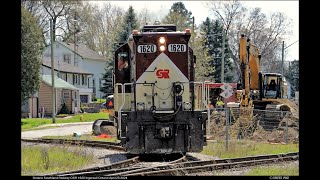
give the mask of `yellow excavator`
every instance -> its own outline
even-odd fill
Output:
[[[238,90],[240,105],[240,107],[253,107],[254,109],[267,110],[289,111],[293,108],[295,108],[290,100],[287,99],[287,83],[284,76],[278,73],[268,73],[260,71],[260,62],[261,56],[257,47],[243,34],[242,34],[240,38],[239,48],[240,64],[241,71],[240,90]]]

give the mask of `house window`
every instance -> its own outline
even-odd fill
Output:
[[[95,81],[94,77],[92,81],[93,83],[93,93],[96,93]]]
[[[88,103],[88,95],[80,95],[80,102],[83,103]]]
[[[87,85],[87,80],[86,75],[82,75],[82,85]]]
[[[73,74],[73,84],[76,85],[78,84],[78,74]]]
[[[66,81],[66,73],[60,73],[60,78]]]
[[[70,98],[70,94],[67,90],[67,92],[63,92],[63,98],[65,99],[69,99]]]
[[[64,54],[63,58],[64,56],[64,62],[65,62],[69,64],[71,63],[71,54]]]

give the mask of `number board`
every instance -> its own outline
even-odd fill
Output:
[[[137,48],[138,52],[139,53],[152,53],[156,52],[157,48],[156,49],[156,45],[152,44],[147,44],[149,45],[138,45],[138,50]]]
[[[186,48],[187,49],[185,44],[169,44],[168,47],[168,51],[171,52],[186,52]]]

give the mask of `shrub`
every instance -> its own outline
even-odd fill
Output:
[[[95,94],[92,95],[92,100],[93,102],[97,101],[97,98]]]
[[[70,112],[70,111],[66,105],[65,103],[64,103],[60,110],[59,114],[69,114]]]

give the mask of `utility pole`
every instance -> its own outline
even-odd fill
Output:
[[[221,72],[221,83],[224,83],[224,63],[225,49],[225,36],[224,29],[222,29],[222,57]]]
[[[52,117],[53,123],[57,122],[55,120],[55,91],[54,74],[54,56],[53,52],[54,50],[53,45],[54,41],[53,30],[53,21],[54,20],[50,19],[50,26],[51,42],[51,66],[52,82]]]
[[[284,42],[283,40],[282,47],[282,61],[281,70],[281,74],[284,75],[283,72],[284,74]]]

